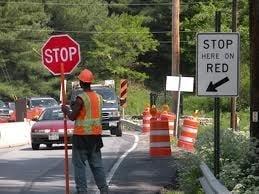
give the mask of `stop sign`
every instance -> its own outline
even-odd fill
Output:
[[[60,75],[61,73],[61,65],[63,62],[64,68],[64,74],[70,74],[77,65],[79,64],[80,60],[80,45],[68,35],[64,34],[65,35],[55,35],[50,37],[43,46],[41,50],[42,62],[45,68],[47,68],[52,74],[56,75]]]

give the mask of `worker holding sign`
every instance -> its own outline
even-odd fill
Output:
[[[62,105],[62,110],[68,117],[70,119],[74,121],[75,120],[74,132],[72,140],[72,160],[74,168],[75,182],[76,184],[77,194],[83,194],[87,193],[86,162],[87,160],[94,176],[97,185],[99,189],[101,194],[108,194],[108,187],[106,182],[106,178],[102,161],[101,153],[101,149],[103,146],[103,144],[101,136],[102,132],[101,117],[102,97],[95,92],[91,90],[91,84],[93,81],[93,76],[92,72],[86,69],[79,74],[78,78],[80,81],[80,85],[83,90],[83,92],[76,97],[76,101],[72,108],[72,113],[66,105]]]

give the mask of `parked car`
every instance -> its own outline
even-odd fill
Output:
[[[37,150],[40,148],[40,144],[44,144],[49,148],[51,148],[53,144],[64,144],[64,126],[63,113],[60,107],[60,106],[56,107],[52,107],[46,108],[45,109],[37,120],[33,125],[31,129],[31,145],[33,150]],[[74,122],[69,120],[67,120],[67,126],[68,142],[70,145],[74,127]]]
[[[25,117],[28,119],[34,119],[39,117],[39,116],[45,108],[50,107],[54,107],[59,105],[57,101],[54,98],[50,97],[28,97],[30,98],[26,98],[26,113]],[[16,112],[14,112],[11,116],[10,121],[16,121]]]
[[[13,112],[13,110],[8,107],[1,99],[0,102],[0,117],[8,117],[8,119]]]
[[[37,107],[45,107],[43,108],[57,106],[58,104],[58,103],[54,98],[50,97],[31,97],[27,99],[27,108],[31,109]]]

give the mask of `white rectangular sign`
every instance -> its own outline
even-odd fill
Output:
[[[239,66],[240,40],[239,33],[224,33],[216,32],[214,33],[198,33],[197,36],[196,64],[196,76],[197,80],[196,84],[197,95],[200,96],[238,96],[239,92]]]
[[[166,79],[166,90],[169,91],[178,91],[179,89],[179,83],[180,77],[178,76],[167,76]],[[192,77],[181,77],[180,91],[189,92],[193,92],[193,90],[194,78]]]

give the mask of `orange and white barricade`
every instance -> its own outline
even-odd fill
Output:
[[[152,117],[150,120],[150,152],[149,152],[151,157],[170,156],[171,156],[171,148],[169,132],[169,127],[168,120],[166,119],[160,120],[162,119],[158,119],[158,117]]]
[[[149,133],[150,131],[150,121],[151,117],[152,117],[150,113],[150,109],[148,108],[146,108],[144,112],[141,114],[143,115],[142,122],[142,133]]]
[[[183,124],[181,130],[180,136],[178,140],[178,147],[180,147],[188,151],[194,151],[194,147],[197,136],[199,124],[199,121],[196,119],[192,118],[188,117],[190,118],[186,118],[183,120]]]
[[[170,141],[172,141],[174,137],[174,130],[175,126],[174,125],[176,117],[177,116],[173,113],[165,111],[163,111],[160,116],[161,120],[167,119],[168,121],[169,129]]]

